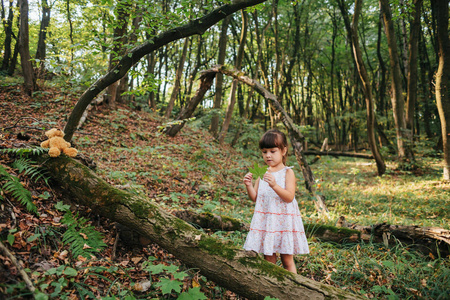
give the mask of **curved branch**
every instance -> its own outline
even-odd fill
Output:
[[[202,17],[192,21],[187,24],[164,32],[141,45],[134,48],[127,53],[123,57],[116,66],[90,86],[81,96],[68,119],[67,123],[64,129],[66,140],[70,142],[84,111],[94,98],[104,89],[124,76],[132,66],[136,64],[141,58],[148,54],[173,41],[197,34],[202,34],[212,26],[221,20],[239,10],[265,2],[267,0],[236,0],[230,4],[226,4],[214,10],[208,14]]]

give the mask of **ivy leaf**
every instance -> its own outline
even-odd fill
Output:
[[[181,290],[181,286],[184,284],[178,280],[172,280],[165,278],[161,278],[159,283],[156,284],[156,286],[160,286],[161,288],[161,293],[162,291],[163,295],[170,294],[172,291],[173,290],[177,293],[179,293]]]
[[[257,163],[255,163],[253,168],[250,168],[249,170],[254,176],[256,180],[259,176],[262,179],[264,175],[267,171],[267,167],[266,166],[260,167],[259,166]]]
[[[200,287],[190,288],[187,292],[183,292],[183,293],[179,295],[178,300],[205,300],[208,298],[200,291]]]

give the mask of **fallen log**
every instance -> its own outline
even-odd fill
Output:
[[[421,227],[413,225],[393,225],[384,223],[368,226],[349,224],[342,215],[337,222],[339,226],[361,232],[362,239],[367,240],[369,239],[375,242],[383,243],[387,246],[397,240],[406,246],[414,248],[426,254],[432,253],[434,255],[439,255],[445,257],[450,255],[450,230],[436,227]]]
[[[46,156],[38,159],[49,170],[52,177],[63,190],[71,195],[76,202],[89,207],[98,214],[111,220],[122,224],[148,238],[173,254],[187,265],[193,267],[198,268],[203,275],[220,285],[236,293],[249,299],[263,299],[268,296],[280,299],[363,299],[361,296],[327,285],[287,271],[282,268],[268,262],[255,253],[242,250],[231,243],[207,235],[166,211],[160,208],[154,203],[140,196],[114,188],[86,167],[75,160],[67,157],[50,158]]]
[[[340,157],[338,156],[349,157],[359,158],[370,159],[374,159],[373,155],[369,154],[359,153],[350,152],[334,151],[323,151],[310,150],[302,152],[305,155],[320,155],[327,156]]]
[[[427,255],[431,252],[434,256],[439,254],[444,257],[450,255],[450,230],[436,227],[421,227],[413,225],[392,225],[384,223],[367,226],[363,226],[354,224],[349,224],[342,215],[335,226],[319,224],[314,224],[304,223],[305,231],[308,238],[315,237],[322,241],[338,243],[351,242],[370,241],[378,243],[382,243],[387,246],[394,243],[394,239],[398,240],[406,247],[410,247],[420,251]],[[240,231],[248,231],[249,225],[231,217],[215,215],[210,213],[197,213],[192,211],[182,210],[178,210],[171,213],[185,221],[197,225],[205,229],[229,231],[239,230]]]

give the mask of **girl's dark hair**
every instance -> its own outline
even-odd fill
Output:
[[[259,142],[259,148],[262,149],[267,148],[265,149],[272,148],[278,148],[283,151],[286,147],[286,153],[283,157],[283,163],[286,164],[288,150],[288,146],[287,139],[284,133],[280,131],[277,129],[270,129],[262,136]]]

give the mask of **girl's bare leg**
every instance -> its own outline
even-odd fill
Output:
[[[274,264],[276,264],[277,260],[277,258],[276,254],[271,254],[273,255],[264,255],[264,259]]]
[[[294,273],[297,274],[297,271],[293,257],[293,255],[285,254],[281,254],[281,260],[284,268],[289,271]]]

